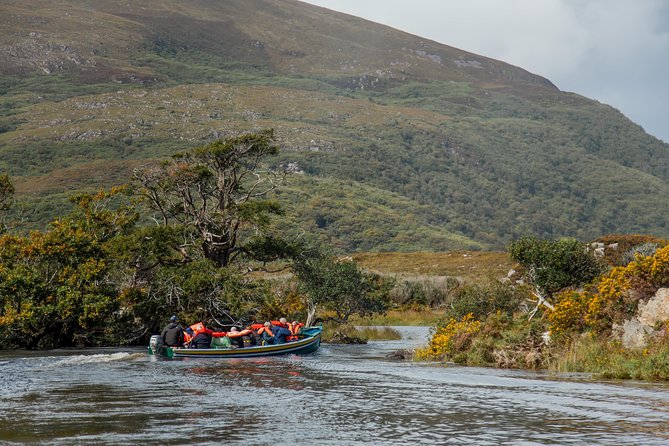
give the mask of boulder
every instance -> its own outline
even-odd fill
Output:
[[[643,348],[647,345],[647,341],[649,337],[656,334],[655,326],[660,322],[669,321],[669,288],[662,288],[657,291],[655,295],[647,301],[640,301],[636,316],[620,325],[614,325],[613,330],[615,335],[620,338],[623,344],[626,348],[635,349]]]
[[[660,322],[669,320],[669,288],[661,288],[656,292],[655,296],[646,302],[642,301],[639,302],[638,314],[638,318],[644,325],[653,326]]]

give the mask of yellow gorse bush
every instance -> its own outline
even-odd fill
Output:
[[[474,319],[473,314],[468,314],[459,320],[455,319],[450,319],[447,324],[438,328],[427,347],[416,352],[416,359],[421,360],[427,360],[440,358],[448,355],[453,352],[456,339],[461,339],[477,333],[481,327],[481,322]]]
[[[588,322],[593,296],[589,293],[584,293],[568,290],[557,294],[556,299],[557,303],[554,306],[554,310],[548,314],[548,318],[551,328],[552,335],[559,335],[569,331],[580,330],[589,323]]]
[[[596,293],[570,291],[558,292],[554,311],[548,313],[548,319],[551,325],[551,332],[557,335],[569,331],[581,331],[586,328],[595,329],[605,326],[609,327],[612,320],[617,314],[633,311],[636,307],[637,301],[630,301],[630,291],[643,284],[647,284],[650,290],[669,285],[669,245],[657,250],[655,254],[646,257],[640,256],[626,266],[613,268],[610,272],[601,277],[597,285]]]

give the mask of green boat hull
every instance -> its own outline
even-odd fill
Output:
[[[292,354],[299,355],[309,354],[314,352],[320,348],[322,327],[309,327],[302,329],[299,340],[282,344],[255,346],[240,348],[215,348],[201,349],[166,347],[162,347],[159,352],[154,352],[151,346],[149,346],[149,354],[159,354],[168,358],[250,358]]]

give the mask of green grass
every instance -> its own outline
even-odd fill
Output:
[[[644,349],[623,349],[619,342],[612,342],[607,339],[595,338],[587,335],[573,339],[562,347],[556,347],[552,360],[549,365],[550,369],[558,373],[581,372],[590,373],[600,378],[619,379],[654,380],[669,380],[669,338],[665,337],[657,342]]]

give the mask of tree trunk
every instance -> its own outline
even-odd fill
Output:
[[[312,321],[313,322],[316,311],[316,306],[312,302],[308,302],[308,306],[307,319],[305,325],[307,327],[311,326]]]

